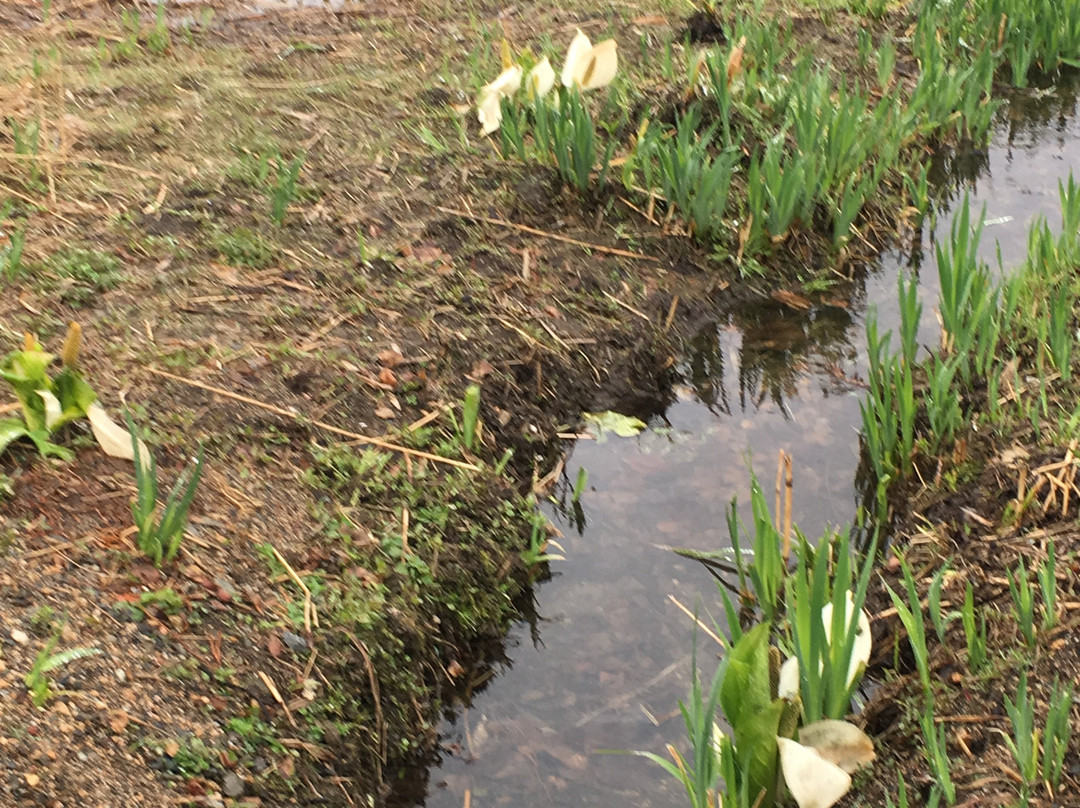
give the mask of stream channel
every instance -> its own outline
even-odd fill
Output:
[[[517,625],[506,642],[508,663],[441,727],[441,763],[428,772],[427,808],[511,805],[548,806],[684,806],[682,788],[658,767],[639,757],[597,753],[605,749],[664,751],[665,743],[685,744],[678,701],[688,695],[695,632],[691,620],[668,599],[672,594],[711,625],[722,617],[715,582],[700,565],[662,549],[665,544],[712,551],[729,545],[725,508],[737,495],[743,520],[750,520],[748,455],[771,503],[778,450],[788,451],[794,459],[794,520],[813,541],[829,526],[850,525],[856,509],[855,476],[859,458],[860,397],[866,372],[864,331],[867,312],[876,307],[881,331],[898,327],[897,274],[918,272],[924,310],[921,343],[935,345],[937,278],[932,245],[935,234],[947,238],[953,210],[966,189],[971,195],[973,217],[986,205],[982,255],[994,267],[998,242],[1006,270],[1024,259],[1028,227],[1040,216],[1060,228],[1057,180],[1080,174],[1080,117],[1076,116],[1077,81],[1050,94],[1024,96],[1007,105],[988,149],[954,155],[937,166],[950,198],[939,204],[936,226],[923,228],[921,246],[885,252],[858,280],[835,287],[830,303],[799,312],[771,301],[722,313],[696,337],[681,369],[685,382],[671,407],[639,437],[577,442],[567,462],[567,479],[576,480],[579,466],[587,469],[588,485],[580,503],[584,520],[548,506],[547,513],[564,534],[565,560],[551,563],[553,578],[537,589],[538,623]],[[697,631],[701,667],[711,676],[717,645]]]

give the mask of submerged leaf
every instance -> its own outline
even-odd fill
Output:
[[[639,419],[611,411],[605,411],[598,413],[584,413],[583,416],[590,433],[599,439],[603,439],[605,433],[610,432],[619,437],[632,437],[637,435],[647,428],[647,424]]]

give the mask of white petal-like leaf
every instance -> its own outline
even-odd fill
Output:
[[[562,84],[567,87],[577,86],[584,90],[593,89],[605,86],[612,81],[617,71],[617,45],[614,39],[606,40],[593,46],[587,36],[578,30],[569,47],[561,78]]]
[[[488,92],[493,92],[502,97],[513,95],[521,86],[523,71],[519,65],[514,64],[500,73],[496,79],[482,89],[481,93]]]
[[[851,789],[851,776],[834,764],[825,760],[812,749],[790,739],[777,737],[782,774],[787,787],[799,808],[830,808]]]
[[[513,95],[521,86],[523,73],[522,68],[515,64],[507,68],[492,82],[481,88],[477,100],[477,110],[483,133],[489,134],[499,129],[501,121],[501,111],[500,102],[501,98]]]
[[[501,124],[501,113],[500,98],[498,93],[483,93],[478,100],[477,115],[482,127],[482,134],[490,134],[498,130]]]
[[[617,46],[614,39],[609,39],[594,46],[584,72],[579,79],[582,89],[596,89],[609,85],[617,73]]]

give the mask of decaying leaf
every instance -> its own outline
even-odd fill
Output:
[[[729,85],[740,72],[746,45],[746,37],[742,36],[729,57],[727,65],[727,78]]]
[[[849,774],[872,762],[876,757],[872,740],[859,728],[848,722],[830,719],[825,719],[803,726],[799,732],[799,742],[814,749],[821,757],[839,767]]]

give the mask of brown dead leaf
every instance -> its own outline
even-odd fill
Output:
[[[271,635],[267,642],[267,650],[273,658],[280,658],[283,651],[283,647],[279,638],[275,635]]]
[[[277,769],[281,776],[287,779],[292,777],[295,772],[295,768],[293,760],[291,757],[283,757],[278,763]]]
[[[178,753],[180,749],[180,744],[174,740],[168,740],[163,745],[163,750],[168,757],[175,757]]]
[[[485,359],[482,359],[474,365],[468,377],[470,380],[479,381],[494,371],[494,367]]]
[[[450,256],[437,246],[429,244],[424,244],[411,248],[411,253],[406,253],[407,257],[410,257],[422,264],[428,265],[445,263],[450,260]]]
[[[394,418],[395,414],[391,408],[384,405],[377,408],[374,413],[377,417],[386,420]]]
[[[113,732],[117,734],[122,734],[125,730],[130,720],[128,715],[122,710],[115,710],[109,713],[109,725]]]
[[[771,295],[773,299],[795,310],[807,310],[811,308],[812,304],[807,298],[792,292],[784,290],[776,290]]]
[[[400,351],[395,348],[390,348],[380,352],[376,358],[383,367],[389,368],[393,368],[404,362],[404,358]]]
[[[378,378],[380,383],[391,389],[395,388],[397,385],[397,379],[394,373],[391,369],[385,367],[381,369]]]
[[[729,85],[740,72],[747,38],[743,35],[729,56],[727,67],[727,78]]]
[[[544,308],[545,313],[552,319],[562,319],[563,317],[562,313],[555,307],[551,305],[549,305]]]
[[[1007,466],[1014,467],[1020,465],[1020,463],[1029,459],[1030,455],[1024,447],[1018,445],[1015,445],[1003,451],[999,459],[1001,463]]]

